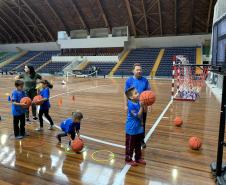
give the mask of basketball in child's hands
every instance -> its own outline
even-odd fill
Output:
[[[20,103],[25,104],[24,108],[29,108],[32,102],[30,98],[29,97],[25,97],[21,99],[20,102]]]
[[[35,105],[39,105],[43,104],[43,102],[39,102],[44,98],[40,95],[38,95],[33,98],[33,102]]]
[[[140,94],[140,102],[144,104],[146,106],[150,106],[155,102],[156,98],[155,93],[149,90],[150,91],[145,91]]]
[[[84,143],[82,139],[78,138],[76,138],[76,139],[72,141],[71,146],[72,150],[75,152],[79,152],[83,149],[84,145]]]

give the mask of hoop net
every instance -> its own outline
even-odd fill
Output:
[[[202,88],[205,84],[205,82],[207,71],[206,67],[201,65],[190,64],[189,61],[188,57],[179,55],[174,57],[173,66],[173,76],[172,95],[173,99],[177,100],[190,101],[194,101],[200,96],[200,92]],[[175,80],[176,88],[174,88],[174,87],[174,82]]]
[[[83,74],[82,71],[78,73],[74,73],[68,72],[67,71],[66,78],[68,82],[69,77],[84,78],[92,78],[97,76],[97,71],[95,71],[91,73],[87,74]]]

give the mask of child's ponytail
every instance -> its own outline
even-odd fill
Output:
[[[43,80],[39,83],[42,83],[46,85],[47,85],[48,88],[52,89],[53,87],[53,85],[47,80]]]
[[[53,87],[53,86],[50,82],[46,80],[47,87],[48,86],[51,90]]]

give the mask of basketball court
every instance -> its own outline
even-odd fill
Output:
[[[185,102],[177,101],[171,102],[170,93],[171,87],[170,80],[150,80],[150,84],[157,97],[156,103],[152,107],[151,113],[148,115],[147,126],[147,147],[144,151],[144,156],[147,161],[146,167],[140,166],[135,168],[124,164],[124,124],[126,117],[126,111],[123,110],[123,93],[124,79],[100,79],[96,78],[82,79],[69,78],[67,85],[61,85],[62,78],[58,77],[54,77],[50,78],[54,86],[52,93],[51,104],[52,105],[51,114],[55,124],[59,126],[60,122],[66,118],[71,116],[71,112],[78,109],[84,113],[84,119],[82,123],[81,130],[82,137],[85,142],[85,150],[80,154],[75,153],[65,150],[66,140],[63,140],[61,147],[57,146],[55,135],[60,131],[56,127],[53,132],[47,129],[48,124],[46,121],[43,134],[33,130],[38,126],[38,122],[33,122],[26,125],[27,132],[31,135],[21,140],[15,140],[12,131],[12,119],[9,113],[11,105],[7,100],[7,95],[13,87],[12,77],[2,77],[0,85],[1,99],[3,109],[2,116],[0,137],[1,143],[0,155],[1,171],[0,179],[2,184],[13,184],[22,179],[23,184],[117,184],[121,183],[128,184],[197,184],[201,185],[214,184],[214,181],[209,169],[209,165],[216,156],[216,148],[218,129],[213,123],[218,122],[220,104],[213,95],[208,87],[204,87],[201,92],[200,98],[194,102]],[[201,151],[194,151],[188,148],[188,139],[192,136],[198,136],[202,139],[203,145]],[[174,127],[173,120],[176,115],[183,116],[183,127]],[[63,104],[58,104],[60,100]]]
[[[43,0],[0,0],[0,185],[216,185],[226,185],[226,153],[224,149],[226,145],[225,135],[226,101],[226,0],[220,0]]]

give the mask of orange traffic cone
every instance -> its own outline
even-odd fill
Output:
[[[61,97],[58,101],[58,106],[62,106],[62,102],[63,104],[62,99]]]

